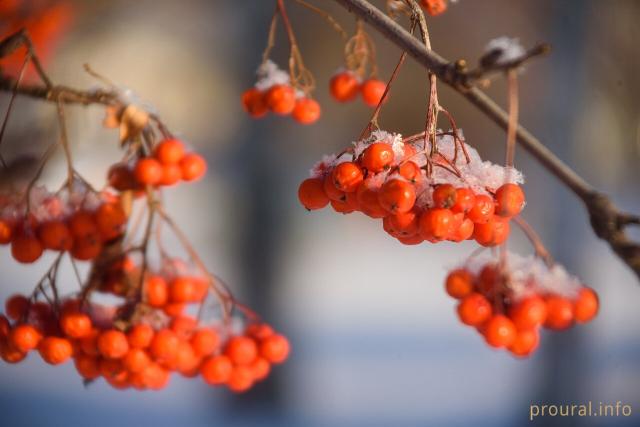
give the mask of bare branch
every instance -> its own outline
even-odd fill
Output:
[[[519,125],[516,133],[517,141],[550,172],[577,195],[583,202],[590,216],[590,221],[596,235],[609,243],[612,249],[634,272],[640,279],[640,244],[629,239],[624,230],[625,226],[637,223],[637,217],[620,212],[608,197],[597,190],[546,147],[531,132]],[[441,80],[450,86],[474,105],[489,118],[506,131],[508,127],[509,115],[481,90],[468,84],[469,80],[463,64],[450,62],[432,50],[428,49],[417,39],[400,25],[366,0],[336,0],[339,4],[371,25],[386,38],[411,56]],[[545,52],[546,48],[541,48],[533,52],[532,57]]]

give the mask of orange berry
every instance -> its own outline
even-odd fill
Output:
[[[76,239],[72,248],[71,253],[74,258],[83,261],[91,260],[97,257],[101,253],[102,249],[102,244],[101,239],[99,235]]]
[[[246,334],[252,337],[257,340],[262,340],[267,338],[275,333],[272,327],[267,324],[263,323],[251,323],[246,329]]]
[[[411,161],[404,161],[398,168],[398,173],[404,178],[411,183],[415,184],[421,176],[421,170],[419,166],[415,162]]]
[[[71,235],[76,239],[82,239],[93,238],[99,235],[99,230],[94,215],[86,211],[80,210],[71,216],[68,224]]]
[[[0,220],[0,245],[2,245],[10,243],[13,237],[13,228],[10,222],[5,220]]]
[[[100,332],[94,329],[89,335],[79,340],[80,349],[86,354],[92,356],[99,356],[100,352],[98,348],[98,339]]]
[[[333,98],[339,102],[347,102],[353,100],[357,95],[360,89],[360,84],[358,78],[352,72],[347,71],[336,74],[330,79],[330,93],[333,97]]]
[[[97,341],[97,348],[102,356],[109,359],[119,359],[126,355],[129,350],[129,346],[127,338],[125,334],[115,329],[109,329],[99,334]]]
[[[432,16],[436,16],[441,14],[445,12],[447,8],[447,4],[446,0],[421,0],[421,6],[426,10],[428,14]]]
[[[475,226],[473,222],[468,218],[464,218],[459,224],[454,221],[454,229],[452,233],[453,234],[449,236],[449,240],[456,242],[461,242],[472,238]],[[454,218],[458,216],[464,214],[458,213],[454,214]]]
[[[299,200],[304,207],[309,210],[315,210],[324,208],[329,202],[329,198],[325,193],[323,180],[319,178],[308,178],[301,183],[298,190],[298,196]]]
[[[65,334],[71,338],[78,339],[86,337],[90,335],[92,331],[92,322],[90,317],[84,313],[68,311],[63,313],[60,318],[60,327]]]
[[[572,323],[574,319],[573,306],[572,302],[567,298],[557,295],[553,295],[546,298],[547,314],[544,326],[549,329],[556,330],[562,330],[568,328]]]
[[[14,238],[11,244],[11,252],[14,259],[21,263],[32,263],[38,260],[41,256],[44,250],[42,243],[33,235],[21,233]]]
[[[433,203],[436,208],[440,208],[451,209],[456,204],[457,200],[457,190],[453,185],[449,184],[440,184],[434,189],[433,196]]]
[[[9,342],[4,340],[0,340],[0,358],[7,363],[11,364],[15,364],[20,362],[26,358],[27,354],[17,349]]]
[[[268,113],[268,109],[266,104],[264,95],[261,91],[254,87],[245,91],[242,96],[242,104],[244,109],[251,117],[255,118],[259,118],[263,117]]]
[[[122,359],[122,366],[128,371],[132,373],[137,373],[142,371],[149,365],[151,361],[148,355],[145,350],[137,348],[131,348],[127,353]]]
[[[576,300],[574,302],[574,315],[576,323],[585,323],[590,321],[597,315],[599,308],[599,303],[598,296],[594,290],[585,287],[581,289]]]
[[[446,279],[446,292],[454,298],[461,299],[471,294],[474,290],[472,273],[465,269],[456,269],[449,273]]]
[[[231,360],[225,354],[213,357],[207,358],[203,363],[200,369],[200,372],[204,380],[210,385],[214,386],[226,383],[230,378],[233,367]]]
[[[301,98],[296,101],[295,106],[292,112],[292,117],[298,122],[306,125],[315,123],[320,117],[321,113],[321,108],[318,102],[310,98]]]
[[[502,278],[500,270],[496,264],[486,264],[481,270],[477,277],[477,281],[476,286],[481,293],[487,294],[491,293],[498,282],[502,280]]]
[[[84,379],[89,380],[94,380],[100,376],[99,363],[99,359],[93,356],[85,354],[79,354],[75,356],[75,367],[78,372]]]
[[[536,295],[532,295],[525,298],[518,302],[510,308],[509,315],[518,329],[519,330],[533,329],[544,324],[547,316],[547,306],[544,300],[540,297]]]
[[[157,185],[161,181],[163,172],[162,164],[154,158],[148,157],[139,159],[135,166],[133,173],[137,182],[144,185]]]
[[[228,379],[227,384],[228,388],[232,391],[238,393],[244,392],[250,389],[254,385],[254,380],[253,373],[250,367],[246,366],[234,366]]]
[[[44,223],[38,228],[38,236],[42,244],[45,249],[61,251],[67,251],[71,249],[73,245],[73,238],[68,227],[64,222],[55,220]]]
[[[171,302],[176,303],[182,303],[195,302],[197,294],[196,283],[188,277],[176,277],[171,283],[169,287],[169,298]]]
[[[451,208],[454,213],[462,213],[466,214],[474,207],[476,202],[476,198],[475,194],[471,189],[467,188],[457,188],[456,193],[455,202]]]
[[[355,211],[354,207],[345,201],[341,201],[331,200],[330,203],[332,207],[336,212],[344,214],[348,214],[353,212]]]
[[[424,240],[420,234],[416,234],[416,235],[406,237],[402,237],[402,236],[397,238],[402,244],[409,245],[416,245],[421,243],[425,241]]]
[[[254,381],[259,381],[263,380],[268,377],[271,370],[271,366],[269,362],[263,357],[259,356],[249,365]]]
[[[538,329],[525,329],[517,331],[514,341],[508,346],[508,350],[514,355],[520,357],[524,357],[528,356],[535,351],[538,346],[540,339]]]
[[[26,353],[36,348],[42,339],[42,335],[40,331],[32,325],[24,324],[16,326],[12,329],[9,335],[9,343],[17,350],[21,352]]]
[[[344,192],[355,192],[364,178],[362,171],[358,165],[352,162],[344,162],[337,165],[333,170],[331,175],[334,184],[337,189]]]
[[[128,343],[131,348],[146,349],[150,345],[154,335],[154,331],[152,327],[147,324],[141,323],[133,326],[129,331],[127,335]]]
[[[163,170],[162,177],[158,185],[165,186],[171,186],[177,184],[182,178],[182,170],[178,164],[163,164]]]
[[[332,173],[328,173],[323,180],[323,188],[324,192],[329,199],[342,202],[346,202],[346,193],[336,188],[332,175]]]
[[[269,362],[275,364],[283,363],[288,358],[290,351],[290,344],[285,336],[278,334],[274,334],[264,339],[260,346],[260,355],[265,358]]]
[[[486,341],[490,346],[498,348],[507,347],[513,343],[516,337],[516,328],[511,319],[501,314],[498,314],[491,317],[483,328],[483,331]]]
[[[217,332],[212,329],[200,329],[194,332],[190,340],[191,345],[196,355],[200,357],[208,356],[214,353],[220,347],[220,338]]]
[[[0,315],[0,340],[7,338],[9,334],[11,329],[11,325],[9,321],[4,315]]]
[[[187,304],[181,303],[170,303],[165,305],[162,309],[167,316],[172,317],[176,317],[181,315],[185,309],[186,305]]]
[[[462,299],[457,308],[457,310],[460,320],[465,324],[471,326],[479,326],[488,320],[491,316],[492,312],[492,308],[490,303],[483,295],[473,292]]]
[[[17,294],[10,297],[5,303],[5,311],[7,316],[11,319],[15,321],[19,320],[26,315],[30,305],[28,298],[22,295]]]
[[[489,196],[484,194],[480,194],[475,196],[475,203],[472,208],[468,210],[467,217],[477,224],[484,223],[488,222],[493,216],[495,207],[494,206],[494,200]]]
[[[157,361],[162,361],[166,362],[171,361],[176,357],[180,340],[176,334],[170,329],[161,329],[153,337],[149,350],[152,357]]]
[[[371,185],[369,180],[364,180],[359,186],[356,192],[356,198],[361,211],[366,215],[373,218],[383,218],[388,215],[388,211],[381,206],[379,199],[379,188],[373,185]]]
[[[257,357],[258,349],[255,340],[249,337],[243,336],[235,336],[230,338],[225,348],[224,352],[235,365],[243,365],[250,364]]]
[[[406,181],[398,179],[390,179],[381,188],[378,194],[378,199],[380,206],[392,214],[405,213],[410,211],[414,206],[416,198],[415,188],[413,185]]]
[[[172,319],[170,324],[170,328],[179,338],[184,339],[188,339],[197,328],[198,322],[195,318],[188,315],[181,315]]]
[[[111,166],[107,174],[108,178],[108,182],[110,186],[119,191],[124,191],[131,190],[137,187],[138,185],[133,172],[127,164],[122,163],[118,163],[112,166]]]
[[[454,215],[449,209],[439,208],[425,210],[421,216],[419,221],[421,235],[425,240],[436,241],[444,240],[451,235],[453,231]]]
[[[518,215],[523,209],[525,202],[525,194],[519,185],[510,183],[507,183],[498,188],[495,194],[495,214],[505,218],[509,218]]]
[[[510,231],[510,226],[508,221],[499,217],[494,217],[485,223],[475,223],[473,234],[474,239],[481,245],[486,247],[499,245],[505,242],[509,235]]]
[[[181,170],[182,179],[186,181],[193,181],[197,180],[201,178],[205,175],[207,168],[206,160],[198,154],[194,153],[190,153],[185,155],[179,163]]]
[[[291,114],[295,107],[296,99],[294,90],[291,86],[279,84],[281,85],[274,85],[266,92],[265,99],[266,104],[269,109],[276,114],[283,115]]]
[[[155,158],[159,161],[164,165],[172,164],[176,164],[180,162],[185,155],[185,151],[184,144],[180,140],[171,138],[173,139],[166,139],[160,142],[156,147],[154,153]]]
[[[147,387],[153,390],[158,390],[162,389],[168,385],[170,378],[170,373],[159,365],[155,363],[151,363],[140,373],[141,377],[141,383]]]
[[[39,343],[38,350],[43,360],[47,363],[53,365],[58,365],[63,363],[70,359],[73,353],[73,348],[71,343],[68,339],[51,336],[47,336]]]
[[[361,89],[362,98],[366,105],[370,107],[376,107],[381,101],[383,97],[384,93],[386,89],[386,83],[380,80],[374,79],[368,79],[362,84]]]
[[[382,171],[391,166],[395,159],[395,154],[390,144],[379,142],[375,142],[365,149],[363,153],[362,152],[361,164],[364,168],[371,172],[377,173]]]
[[[145,293],[146,301],[150,306],[158,308],[163,306],[167,304],[169,297],[169,291],[168,286],[165,280],[160,276],[149,276],[145,282]]]
[[[383,227],[387,232],[395,237],[408,237],[416,235],[419,231],[419,215],[413,210],[409,212],[386,216],[383,220]]]
[[[127,220],[127,216],[122,206],[119,202],[104,203],[96,210],[95,217],[95,222],[98,230],[104,241],[109,241],[114,239],[124,233]]]

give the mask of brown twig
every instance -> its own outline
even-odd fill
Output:
[[[518,142],[531,154],[551,173],[576,194],[583,202],[590,216],[590,221],[596,235],[607,242],[613,250],[634,272],[640,279],[640,244],[631,240],[625,233],[625,226],[635,223],[637,216],[621,212],[606,195],[601,193],[560,159],[524,127],[518,125],[516,134]],[[476,87],[470,86],[461,67],[448,61],[432,50],[428,49],[400,25],[366,0],[335,0],[349,11],[370,24],[391,42],[410,55],[444,82],[464,97],[489,118],[505,130],[508,128],[508,114],[483,92]],[[635,218],[629,222],[627,218]]]

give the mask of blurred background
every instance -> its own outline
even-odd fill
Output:
[[[74,1],[48,25],[64,28],[55,37],[46,31],[40,42],[48,52],[47,68],[54,82],[85,88],[100,84],[82,70],[84,62],[154,107],[171,129],[209,159],[207,180],[166,192],[167,208],[184,228],[213,271],[229,282],[234,292],[292,339],[292,358],[250,393],[239,395],[207,387],[202,381],[177,378],[162,392],[115,391],[100,381],[85,388],[70,363],[52,370],[35,356],[17,366],[0,365],[0,426],[110,426],[114,425],[195,426],[223,425],[244,426],[510,426],[528,423],[530,404],[627,403],[634,408],[629,418],[538,418],[534,425],[639,426],[640,422],[640,289],[637,278],[593,235],[580,202],[521,149],[515,165],[526,174],[528,203],[524,216],[538,230],[557,259],[601,294],[601,313],[593,323],[562,333],[544,333],[540,350],[530,360],[515,360],[505,353],[489,350],[475,332],[456,321],[453,302],[442,289],[446,271],[474,251],[474,243],[404,246],[385,234],[379,223],[361,215],[341,216],[328,209],[309,213],[297,203],[297,186],[321,155],[339,151],[357,136],[372,113],[360,102],[339,106],[328,97],[328,79],[343,62],[341,40],[322,19],[289,0],[289,11],[305,62],[319,82],[315,96],[323,106],[323,118],[314,126],[302,127],[288,118],[270,117],[255,122],[242,111],[239,95],[253,84],[274,6],[274,1],[194,0]],[[505,35],[519,38],[524,47],[549,41],[553,53],[528,65],[521,79],[521,122],[598,189],[608,192],[623,209],[639,212],[640,148],[640,57],[637,53],[639,1],[549,0],[536,1],[460,0],[442,16],[428,20],[434,49],[449,59],[464,58],[474,64],[489,39]],[[102,128],[103,109],[96,107],[68,107],[70,137],[78,170],[99,186],[109,165],[118,159],[117,133]],[[19,98],[2,147],[5,158],[41,153],[57,134],[54,107]],[[382,128],[407,134],[421,131],[424,121],[427,84],[424,70],[409,59],[381,116]],[[488,160],[502,161],[505,134],[451,90],[441,85],[440,102],[452,112],[469,142]],[[6,248],[0,248],[1,300],[36,283],[51,260],[45,257],[34,268],[15,264]],[[377,43],[381,78],[387,79],[401,52],[370,30]],[[351,33],[355,20],[333,1],[310,0],[328,11]],[[280,30],[272,58],[284,67],[289,52],[286,38]],[[44,182],[53,186],[64,178],[62,158],[45,172]],[[504,106],[506,86],[498,80],[487,90]],[[529,254],[527,242],[515,231],[509,247]],[[66,288],[72,292],[75,282],[68,270]],[[0,103],[3,113],[9,98],[2,93]],[[10,23],[0,21],[0,34]]]

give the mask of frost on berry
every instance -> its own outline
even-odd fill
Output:
[[[270,60],[266,60],[257,70],[257,81],[255,84],[255,88],[263,92],[276,85],[290,85],[290,78],[289,73],[279,68],[277,64]]]

